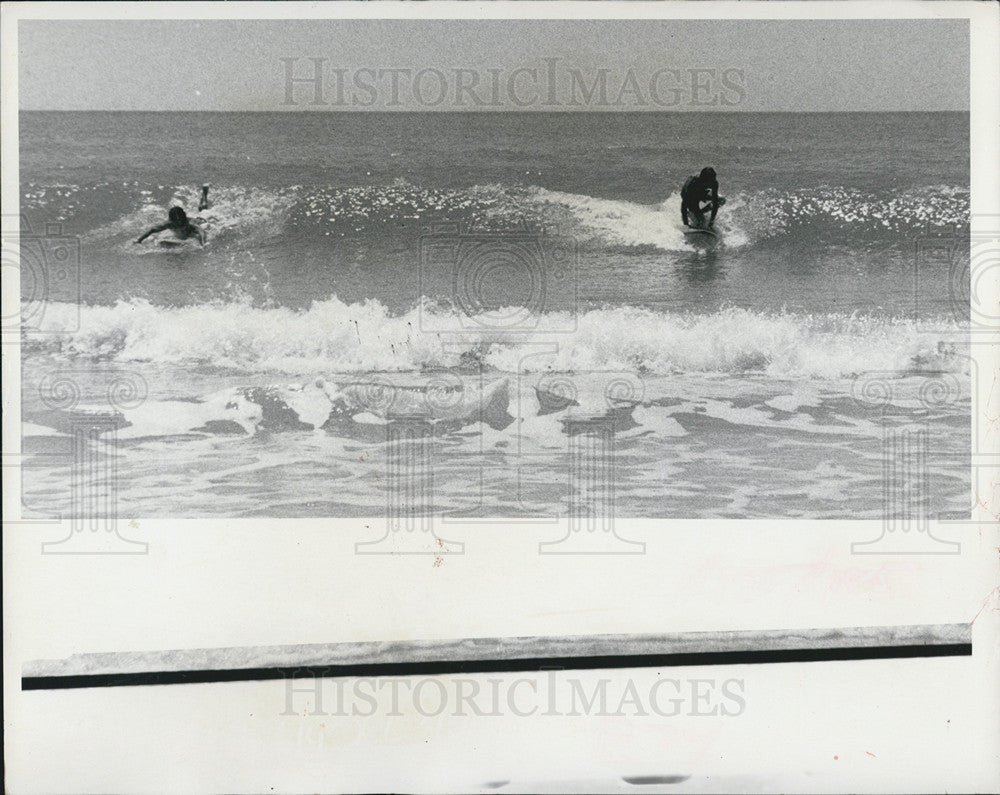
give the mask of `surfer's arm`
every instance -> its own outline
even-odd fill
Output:
[[[718,194],[718,184],[716,183],[712,186],[711,193],[711,212],[708,224],[711,227],[714,223],[718,210],[721,205],[721,201]]]
[[[195,230],[201,246],[205,246],[207,239],[207,235],[201,227],[196,224],[192,224]]]
[[[155,234],[164,231],[170,227],[170,224],[163,224],[151,228],[144,233],[134,242],[139,243],[143,242],[146,238],[153,234]]]

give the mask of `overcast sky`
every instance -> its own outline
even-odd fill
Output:
[[[589,87],[604,69],[610,102],[618,98],[620,108],[662,110],[650,94],[671,97],[670,109],[742,111],[969,110],[969,38],[967,20],[828,20],[828,21],[576,20],[460,21],[347,20],[36,21],[19,22],[19,107],[24,110],[375,110],[433,107],[435,110],[473,110],[454,106],[454,69],[474,70],[487,110],[490,106],[490,79],[506,110],[511,107],[511,72],[535,68],[535,77],[521,72],[512,83],[524,110],[552,110],[533,98],[545,98],[546,57],[556,72],[557,98],[567,100],[575,69]],[[361,92],[352,83],[363,69],[440,70],[424,75],[421,105],[404,82],[393,105],[388,77],[362,72],[363,81],[376,86]],[[295,85],[292,108],[286,104],[286,58],[297,58],[293,65],[296,77],[313,73],[313,58],[326,58],[322,63],[325,107],[307,104],[315,98],[312,85]],[[349,90],[338,98],[336,78]],[[447,100],[434,104],[440,90],[449,92]],[[691,102],[691,80],[701,85]]]

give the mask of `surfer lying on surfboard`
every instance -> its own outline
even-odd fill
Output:
[[[167,223],[153,227],[148,230],[134,242],[141,243],[151,235],[170,230],[177,240],[185,240],[195,236],[203,247],[206,241],[206,235],[203,229],[189,220],[183,208],[175,206],[169,210]]]
[[[719,208],[725,203],[725,199],[718,196],[718,183],[714,169],[706,166],[698,175],[691,175],[684,183],[681,193],[681,210],[683,225],[698,229],[710,229],[714,223]],[[705,211],[710,209],[710,216],[706,225]]]

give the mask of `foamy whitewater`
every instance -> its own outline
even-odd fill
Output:
[[[767,314],[732,307],[709,315],[659,313],[639,308],[595,309],[576,315],[566,312],[535,316],[531,334],[493,329],[482,320],[483,332],[469,333],[469,321],[426,304],[395,317],[377,301],[349,305],[334,297],[303,310],[255,307],[246,303],[168,308],[156,307],[144,300],[107,307],[79,307],[61,302],[47,305],[45,319],[50,334],[26,342],[26,350],[78,360],[211,366],[249,373],[268,371],[292,375],[377,371],[413,371],[460,367],[474,361],[488,369],[509,372],[530,371],[627,370],[646,375],[757,372],[778,378],[838,379],[873,371],[892,371],[904,375],[924,371],[968,372],[968,361],[949,340],[960,328],[944,325],[937,333],[913,321],[862,316]],[[540,343],[558,350],[538,354]],[[435,333],[420,332],[422,325],[433,326]]]
[[[716,140],[692,157],[693,114],[540,114],[518,119],[500,115],[174,114],[22,114],[22,357],[26,504],[40,516],[69,512],[74,438],[79,422],[97,423],[91,443],[115,459],[120,516],[383,516],[392,496],[386,478],[401,464],[400,427],[423,427],[434,489],[419,492],[413,511],[488,516],[566,516],[598,498],[573,465],[586,438],[599,439],[614,472],[614,512],[621,516],[732,517],[878,517],[883,510],[882,451],[888,433],[926,432],[932,454],[930,509],[938,515],[968,512],[969,480],[960,455],[969,445],[968,272],[968,116],[964,114],[808,114],[794,118],[795,140],[787,138],[788,114],[711,114]],[[685,234],[680,218],[679,184],[707,163],[716,166],[726,203],[717,220],[718,241]],[[208,246],[132,242],[181,204],[208,233]],[[150,159],[149,140],[186,153],[182,163]],[[212,182],[209,209],[196,210],[202,182]]]

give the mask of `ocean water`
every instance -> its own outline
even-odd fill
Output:
[[[959,516],[969,510],[970,403],[968,345],[969,115],[958,113],[826,114],[425,114],[21,113],[24,502],[41,516],[75,511],[74,485],[80,477],[112,477],[117,511],[122,516],[274,516],[448,514],[461,516],[876,517],[902,507],[886,495],[885,458],[900,439],[920,440],[930,452],[918,510]],[[727,203],[717,218],[718,240],[683,234],[678,187],[704,165],[714,165]],[[177,203],[201,221],[208,246],[132,242]],[[79,468],[87,455],[108,462],[103,475]],[[200,184],[211,183],[211,208],[196,210]]]

